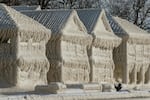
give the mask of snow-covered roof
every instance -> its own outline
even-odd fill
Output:
[[[101,10],[102,9],[83,9],[85,10],[79,9],[81,10],[77,10],[77,12],[79,16],[79,17],[86,27],[89,33],[93,31],[94,28],[96,23],[97,23],[98,17],[100,16]]]
[[[122,33],[121,35],[119,34],[120,36],[125,38],[129,43],[133,43],[144,44],[149,44],[150,42],[149,37],[150,39],[150,34],[149,34],[144,30],[140,28],[132,23],[124,19],[122,19],[118,17],[113,17],[113,19],[115,23],[116,28],[113,29],[117,29],[117,32],[115,33]]]
[[[95,37],[94,46],[99,46],[99,47],[101,46],[111,48],[119,45],[121,41],[121,39],[114,34],[111,28],[107,18],[104,10],[98,9],[86,9],[84,10],[80,9],[82,10],[77,10],[79,17],[86,27],[90,35],[91,33],[93,36],[94,39]]]
[[[150,34],[148,34],[145,30],[141,29],[137,26],[130,22],[124,19],[122,19],[118,17],[114,17],[112,16],[108,13],[107,12],[107,17],[109,21],[109,23],[112,29],[116,35],[123,38],[128,41],[128,42],[133,43],[143,44],[150,43],[149,38],[150,38]]]
[[[32,18],[45,26],[46,28],[51,29],[52,33],[58,33],[66,22],[72,11],[70,10],[62,10],[64,11],[60,10],[62,11],[57,10],[54,10],[50,11],[29,11],[21,12],[24,14]]]
[[[90,38],[92,37],[87,34],[87,31],[85,27],[81,21],[80,20],[78,16],[76,11],[74,10],[50,10],[46,11],[27,11],[21,12],[24,14],[32,18],[45,26],[46,28],[51,29],[52,33],[52,37],[51,40],[56,39],[61,37],[62,40],[69,41],[73,43],[88,44],[90,43],[92,39]]]
[[[123,27],[119,26],[119,24],[115,21],[113,17],[110,13],[106,13],[107,18],[112,29],[115,34],[119,36],[124,35],[127,33],[121,28]]]
[[[138,35],[139,34],[143,34],[147,35],[147,32],[146,31],[142,29],[130,22],[124,19],[118,17],[114,17],[115,21],[122,27],[123,30],[124,28],[124,32],[125,31],[129,34],[134,34]]]
[[[13,36],[15,36],[20,35],[20,36],[25,38],[32,37],[33,37],[33,40],[37,40],[37,41],[41,39],[44,39],[44,37],[49,38],[50,34],[48,33],[51,33],[50,30],[47,29],[42,25],[30,18],[29,17],[22,14],[18,12],[10,7],[7,6],[3,4],[0,4],[0,38],[4,38],[2,40],[5,38],[7,38],[7,39]]]
[[[26,5],[22,5],[20,6],[11,6],[12,8],[18,11],[22,11],[31,10],[41,10],[40,6],[38,5],[30,6]]]

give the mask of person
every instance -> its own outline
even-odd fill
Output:
[[[122,88],[122,84],[120,83],[116,84],[118,85],[114,85],[114,86],[116,90],[116,91],[120,91]]]

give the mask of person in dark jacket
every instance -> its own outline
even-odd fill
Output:
[[[118,85],[114,85],[114,86],[116,90],[116,91],[120,91],[122,88],[122,84],[120,83],[116,84]]]

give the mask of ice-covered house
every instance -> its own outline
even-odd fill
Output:
[[[47,84],[47,77],[46,75],[49,68],[49,63],[45,53],[46,49],[45,46],[48,41],[50,37],[51,31],[45,28],[45,27],[34,20],[26,16],[7,6],[3,4],[0,4],[0,84],[8,84],[11,86],[16,86],[27,89],[28,88],[34,88],[35,85],[38,85]]]
[[[122,19],[118,17],[114,17],[108,16],[109,18],[108,17],[111,26],[116,35],[117,35],[122,38],[122,42],[120,46],[114,50],[114,59],[116,68],[115,73],[116,80],[117,79],[122,79],[122,82],[128,84],[149,84],[150,82],[150,61],[149,63],[150,57],[150,40],[149,42],[150,35],[145,31],[141,29],[135,25],[128,21],[124,19]]]
[[[88,31],[88,32],[93,38],[92,44],[91,45],[89,49],[88,48],[88,53],[90,65],[91,70],[90,71],[90,82],[96,82],[100,83],[104,82],[111,83],[115,82],[113,80],[114,67],[115,69],[113,58],[113,49],[118,46],[121,42],[121,39],[114,34],[110,26],[106,16],[105,13],[105,12],[103,9],[102,11],[98,9],[97,10],[93,9],[87,9],[85,10],[77,10],[79,17],[86,27]]]
[[[52,36],[47,45],[47,56],[49,60],[50,64],[50,68],[47,76],[49,82],[62,82],[67,84],[80,83],[88,83],[89,81],[90,72],[90,68],[88,56],[87,51],[87,46],[91,43],[92,39],[92,37],[91,36],[87,34],[87,31],[85,27],[80,20],[75,10],[53,10],[49,11],[37,11],[21,12],[28,16],[32,18],[42,24],[47,28],[52,30]]]

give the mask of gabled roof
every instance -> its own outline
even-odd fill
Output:
[[[79,17],[86,27],[90,35],[91,34],[92,34],[94,39],[95,39],[93,43],[95,43],[92,45],[96,46],[99,46],[111,48],[119,45],[121,41],[121,39],[114,34],[107,19],[106,15],[104,10],[98,9],[87,9],[85,10],[77,10]]]
[[[129,34],[137,34],[135,35],[140,34],[145,34],[146,36],[147,32],[137,26],[130,22],[124,19],[122,19],[118,17],[114,17],[115,21],[119,24],[122,29],[124,29],[124,31],[125,31]]]
[[[60,39],[63,39],[67,41],[71,41],[75,43],[80,42],[86,42],[82,44],[89,43],[87,42],[87,38],[88,36],[87,31],[85,27],[81,21],[80,20],[75,10],[49,10],[47,11],[27,11],[21,12],[24,14],[32,18],[45,26],[46,28],[51,29],[51,30],[53,34],[52,35],[52,39],[50,40],[55,39],[61,35],[62,35],[62,38]],[[56,35],[57,33],[57,37]]]
[[[39,5],[37,6],[38,5],[31,6],[25,5],[21,5],[23,6],[11,6],[12,8],[18,11],[22,11],[31,10],[41,10],[40,6]]]
[[[89,33],[91,33],[92,32],[94,28],[96,23],[97,23],[98,17],[100,16],[101,10],[102,9],[83,9],[85,10],[79,9],[81,10],[77,10],[78,15],[79,17],[86,27]]]
[[[145,30],[141,29],[137,26],[130,22],[124,19],[122,19],[118,17],[114,17],[114,20],[118,23],[119,27],[120,27],[124,30],[128,37],[128,42],[133,43],[143,44],[147,44],[148,43],[149,44],[150,43],[150,39],[148,38],[150,38],[150,34],[148,34]]]
[[[118,23],[115,21],[113,17],[110,13],[106,12],[106,15],[110,25],[114,33],[118,36],[125,35],[127,33],[121,28],[123,27],[120,27]]]
[[[104,10],[98,9],[87,9],[83,10],[81,9],[82,10],[77,10],[79,17],[86,27],[89,33],[91,34],[96,28],[97,26],[100,32],[101,31],[113,32],[111,28],[108,20]],[[93,34],[101,35],[100,34],[99,32],[98,34],[96,33]],[[104,34],[103,35],[104,35],[108,34],[106,33]],[[102,32],[101,34],[102,36]]]
[[[33,37],[33,39],[39,41],[37,40],[44,39],[44,37],[46,37],[45,39],[49,38],[50,34],[47,33],[51,33],[50,30],[47,29],[42,25],[30,18],[18,12],[10,7],[7,6],[3,4],[0,4],[0,38],[10,38],[10,37],[19,35],[23,37],[30,38],[28,37]]]
[[[57,10],[53,10],[51,11],[29,11],[21,12],[24,14],[32,18],[45,26],[46,28],[51,29],[52,33],[58,33],[66,22],[70,15],[72,11],[70,10],[62,10],[64,11],[60,10],[62,11]]]

